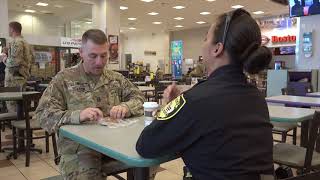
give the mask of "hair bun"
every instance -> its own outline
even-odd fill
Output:
[[[266,47],[265,46],[261,46],[255,50],[251,53],[249,55],[244,61],[243,67],[245,71],[251,74],[256,74],[260,71],[266,68],[269,64],[272,58],[272,54],[270,50]]]

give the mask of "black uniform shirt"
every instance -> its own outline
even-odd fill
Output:
[[[160,116],[148,126],[144,129],[137,142],[136,149],[141,156],[148,158],[152,158],[174,153],[178,153],[182,158],[187,166],[190,170],[195,180],[226,180],[243,179],[248,180],[248,177],[258,177],[259,174],[273,174],[272,149],[273,145],[272,134],[272,126],[269,121],[269,115],[267,105],[265,100],[256,87],[247,84],[245,76],[240,68],[234,65],[228,65],[220,68],[211,74],[207,81],[200,83],[176,99],[175,103],[167,105]],[[257,178],[249,178],[253,180]]]

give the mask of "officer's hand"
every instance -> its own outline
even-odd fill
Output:
[[[118,105],[118,106],[111,107],[113,108],[110,111],[110,117],[114,119],[122,119],[128,116],[129,114],[129,109],[127,107]]]
[[[7,57],[8,56],[4,53],[2,54],[0,54],[0,58],[1,62],[6,63]]]
[[[97,121],[101,118],[103,118],[103,113],[100,109],[96,108],[87,108],[83,110],[80,113],[80,122],[89,121]]]
[[[181,94],[180,90],[178,89],[175,83],[173,83],[173,84],[167,87],[164,92],[163,97],[165,103],[167,103],[171,101],[177,97]]]

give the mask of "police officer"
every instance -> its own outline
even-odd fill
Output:
[[[54,77],[45,91],[40,101],[35,113],[35,118],[40,121],[41,127],[50,132],[54,132],[58,130],[60,126],[67,124],[81,124],[87,121],[96,121],[103,117],[108,116],[117,119],[133,116],[138,116],[143,114],[143,107],[144,97],[138,88],[120,74],[106,69],[106,65],[108,57],[108,48],[107,39],[104,33],[100,30],[93,29],[85,32],[82,38],[82,46],[80,50],[82,61],[77,65],[60,72]],[[58,146],[61,157],[59,167],[64,178],[65,179],[89,180],[102,180],[102,168],[109,163],[113,163],[112,169],[104,170],[111,172],[125,168],[125,164],[117,163],[111,159],[106,157],[102,158],[102,154],[63,137],[59,137],[58,142]],[[103,137],[107,139],[113,137]]]
[[[28,43],[24,39],[22,35],[21,36],[22,27],[20,23],[15,21],[9,23],[9,35],[13,40],[9,43],[8,52],[8,57],[3,60],[6,66],[5,73],[5,87],[18,87],[23,88],[26,84],[27,80],[30,76],[30,69],[31,63],[33,59],[33,55],[30,47]],[[9,112],[13,112],[17,110],[16,109],[15,102],[7,101],[7,108]]]
[[[152,158],[175,153],[183,159],[195,180],[257,180],[267,178],[272,178],[273,170],[272,150],[273,146],[272,135],[272,126],[269,121],[268,107],[264,98],[257,88],[247,83],[243,71],[254,74],[267,67],[272,57],[271,52],[265,47],[261,47],[261,32],[256,22],[247,11],[240,9],[229,13],[221,15],[217,21],[216,25],[212,25],[207,34],[203,47],[203,56],[208,75],[208,80],[198,84],[188,91],[180,95],[179,90],[173,85],[167,88],[164,95],[170,102],[158,112],[157,119],[144,129],[137,142],[136,148],[138,153],[145,158]]]

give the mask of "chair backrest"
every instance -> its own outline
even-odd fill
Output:
[[[312,120],[310,120],[309,131],[309,135],[307,147],[304,166],[306,168],[306,172],[309,172],[311,167],[313,153],[315,149],[316,140],[317,140],[319,134],[318,132],[320,125],[320,112],[316,111],[314,115]]]
[[[281,89],[282,95],[295,95],[295,89],[291,88],[287,87],[289,88],[283,88]]]
[[[20,92],[21,90],[21,88],[19,87],[0,87],[0,92]]]
[[[285,179],[283,180],[316,180],[320,179],[320,171],[316,172],[310,173],[303,175],[299,176]]]
[[[24,117],[26,124],[26,130],[29,130],[30,128],[30,117],[29,113],[32,111],[35,111],[39,103],[40,97],[41,99],[42,94],[39,92],[40,93],[28,94],[24,94],[22,95],[23,99],[23,107]]]

